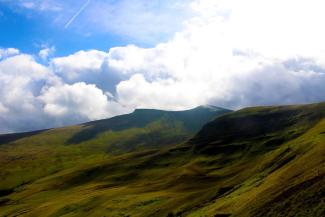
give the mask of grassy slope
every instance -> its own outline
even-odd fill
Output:
[[[16,188],[14,192],[0,199],[0,209],[4,215],[12,216],[20,214],[24,216],[165,216],[174,214],[185,216],[324,216],[325,212],[325,103],[301,106],[267,107],[249,108],[222,116],[205,126],[190,142],[169,148],[151,149],[115,156],[99,158],[39,179],[29,184]]]
[[[243,110],[220,118],[206,126],[193,141],[197,146],[197,152],[212,153],[221,149],[228,150],[223,147],[224,141],[229,149],[240,150],[240,159],[236,158],[231,164],[232,171],[238,170],[234,177],[235,188],[226,195],[218,200],[211,202],[203,208],[193,213],[205,213],[209,214],[218,213],[230,213],[236,216],[324,216],[325,212],[325,142],[325,103],[303,106],[252,108]],[[235,137],[225,134],[222,130],[229,132],[235,132]],[[222,122],[227,127],[222,129],[218,127]],[[238,124],[226,124],[232,122],[233,118]],[[219,133],[209,134],[210,129]],[[208,135],[212,136],[207,139]]]
[[[212,108],[199,107],[191,110],[174,112],[167,111],[140,109],[130,114],[119,116],[104,120],[97,121],[75,126],[29,133],[13,134],[0,136],[0,196],[19,186],[24,185],[46,175],[49,175],[68,168],[83,164],[95,163],[104,159],[109,159],[113,156],[123,153],[171,145],[183,142],[195,134],[205,123],[219,115],[230,111],[218,108]]]

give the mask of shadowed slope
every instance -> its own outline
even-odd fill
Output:
[[[39,131],[28,132],[18,133],[6,134],[0,135],[0,145],[5,144],[21,139],[24,139],[22,138],[33,136],[43,132],[47,130],[41,130]]]
[[[325,103],[319,103],[321,104],[290,106],[268,107],[263,107],[247,108],[221,117],[207,124],[203,128],[191,141],[198,146],[207,149],[215,147],[219,144],[236,143],[240,143],[245,144],[245,141],[257,141],[265,146],[265,148],[271,147],[285,142],[300,135],[317,123],[323,117],[325,109]]]
[[[160,120],[172,123],[181,123],[183,128],[185,132],[190,133],[196,133],[203,125],[217,116],[230,112],[230,110],[228,110],[212,106],[208,107],[201,106],[190,110],[182,111],[167,111],[148,109],[136,109],[133,113],[119,116],[109,119],[96,121],[87,123],[82,125],[84,129],[70,138],[67,142],[77,144],[94,138],[98,135],[106,131],[122,131],[127,129],[136,128],[142,128],[155,121]]]
[[[213,216],[214,213],[226,213],[236,216],[323,216],[325,212],[325,196],[324,192],[325,170],[325,103],[318,104],[289,106],[247,108],[218,118],[214,121],[207,124],[190,142],[195,147],[194,152],[215,159],[212,163],[233,172],[233,177],[228,177],[227,183],[233,181],[233,188],[227,196],[214,201],[195,213],[203,213]]]

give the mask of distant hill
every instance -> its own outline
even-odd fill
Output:
[[[55,129],[43,130],[34,132],[0,135],[0,169],[0,189],[17,186],[35,179],[35,177],[39,177],[86,162],[110,157],[116,155],[133,151],[138,151],[153,148],[158,148],[170,146],[184,142],[193,136],[206,123],[221,115],[230,112],[229,110],[212,106],[200,106],[193,109],[182,111],[168,111],[148,109],[137,109],[132,113],[73,126]],[[29,171],[32,167],[34,171]]]
[[[106,132],[120,132],[127,131],[131,129],[145,129],[146,131],[139,134],[136,140],[140,140],[140,143],[145,143],[144,145],[162,144],[171,143],[178,143],[185,140],[201,129],[203,125],[217,117],[232,111],[225,109],[212,106],[200,106],[193,109],[182,111],[168,111],[148,109],[136,109],[133,113],[114,117],[109,119],[102,120],[91,122],[81,125],[82,130],[77,133],[70,138],[66,143],[73,144],[77,144],[95,139]],[[128,142],[134,143],[131,141],[128,141],[127,147],[132,145]],[[151,141],[147,141],[148,138]]]
[[[206,216],[211,217],[248,216],[254,217],[267,216],[306,216],[321,217],[325,216],[325,103],[318,104],[245,108],[241,110],[224,114],[205,124],[202,129],[187,141],[171,145],[148,145],[132,150],[122,148],[127,152],[111,155],[106,152],[94,154],[103,144],[90,146],[91,141],[101,141],[99,136],[106,133],[95,130],[91,126],[98,125],[101,121],[75,127],[54,130],[52,135],[47,131],[0,146],[1,183],[0,198],[0,209],[4,216],[113,216],[186,216],[193,217]],[[194,132],[193,124],[177,116],[184,123],[182,132]],[[125,130],[118,121],[114,121],[116,125],[103,127],[101,129]],[[50,136],[51,140],[64,141],[66,145],[44,145],[44,141],[49,141]],[[86,129],[90,135],[83,137],[79,135],[73,141],[71,135],[76,135]],[[132,121],[123,124],[140,129],[135,117]],[[139,110],[132,114],[139,117],[147,110]],[[172,127],[172,131],[162,130],[168,134],[175,131],[179,127]],[[155,110],[149,110],[153,117],[157,117]],[[12,183],[20,179],[21,184],[12,185]],[[29,181],[22,182],[22,177]]]
[[[117,149],[114,151],[120,151],[135,150],[137,146],[148,147],[154,147],[161,144],[163,145],[185,141],[199,131],[203,125],[221,115],[231,112],[231,110],[210,106],[200,106],[193,109],[182,111],[168,111],[149,109],[136,109],[133,113],[117,116],[112,118],[95,121],[73,126],[55,129],[43,130],[32,132],[0,135],[0,144],[16,143],[28,143],[28,140],[34,140],[38,143],[41,138],[44,145],[54,144],[75,145],[82,144],[85,146],[91,143],[91,145],[104,145],[108,152],[111,149]],[[21,141],[21,139],[27,139]]]

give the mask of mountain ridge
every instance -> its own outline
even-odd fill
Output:
[[[190,110],[173,112],[174,111],[149,110],[122,115],[107,119],[95,121],[77,125],[32,132],[14,134],[0,135],[0,164],[6,165],[2,167],[4,175],[7,170],[10,175],[6,175],[6,179],[0,182],[0,188],[11,188],[30,181],[39,176],[43,176],[84,162],[96,160],[97,158],[113,156],[134,151],[140,151],[145,149],[158,148],[174,145],[184,142],[192,136],[208,121],[230,110],[212,111],[200,108],[200,109],[195,108]],[[31,165],[36,168],[34,173],[28,173],[21,165]],[[49,160],[53,164],[45,169],[41,166],[37,169],[37,165],[41,164],[47,165]],[[15,173],[11,172],[15,168]]]
[[[225,108],[220,107],[211,105],[201,105],[190,109],[180,110],[166,110],[160,109],[142,108],[138,108],[134,109],[134,111],[129,113],[118,115],[112,117],[106,118],[90,121],[88,121],[76,124],[72,124],[64,126],[58,127],[53,127],[35,130],[29,131],[14,132],[8,133],[0,133],[0,136],[18,134],[29,134],[36,133],[48,130],[64,128],[71,127],[79,125],[85,125],[93,123],[106,121],[110,119],[115,118],[122,116],[125,116],[140,112],[155,111],[160,112],[175,113],[179,113],[193,111],[200,109],[206,109],[212,111],[220,111],[231,112],[232,110]]]

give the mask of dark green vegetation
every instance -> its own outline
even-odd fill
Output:
[[[182,142],[198,127],[197,120],[204,120],[197,115],[190,115],[183,119],[178,115],[160,118],[155,117],[156,111],[141,110],[136,112],[142,118],[136,118],[124,125],[116,119],[110,124],[101,121],[79,126],[41,132],[34,135],[20,135],[18,141],[12,138],[0,146],[1,183],[0,192],[0,215],[7,216],[166,216],[316,216],[325,217],[325,102],[311,105],[249,108],[222,115],[206,125],[188,142]],[[193,117],[193,122],[186,122]]]

